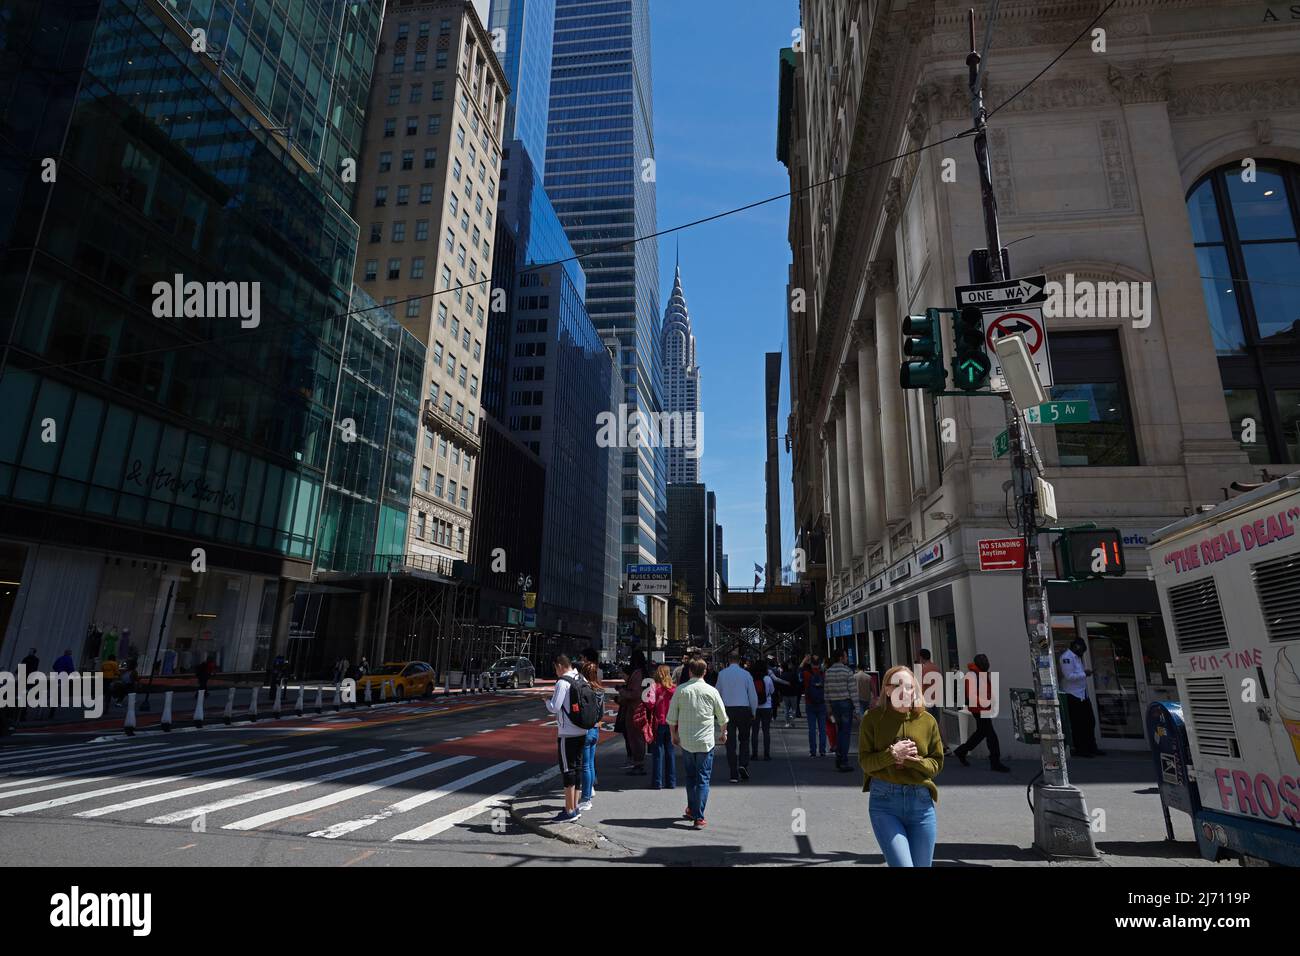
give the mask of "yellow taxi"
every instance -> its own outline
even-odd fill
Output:
[[[435,673],[431,666],[421,661],[408,662],[391,662],[380,665],[371,672],[357,681],[357,694],[359,699],[363,699],[367,684],[371,687],[372,700],[381,700],[383,684],[389,683],[389,699],[399,699],[432,694],[435,686]]]

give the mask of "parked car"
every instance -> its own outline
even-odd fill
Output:
[[[494,679],[497,686],[508,686],[512,688],[518,688],[522,686],[530,687],[534,686],[536,675],[534,666],[528,658],[522,657],[505,657],[495,663],[485,672],[485,676],[490,680]]]
[[[391,682],[391,692],[396,699],[408,698],[424,694],[432,694],[435,686],[435,672],[429,664],[419,661],[385,663],[357,681],[358,698],[363,695],[367,684],[371,686],[373,699],[379,699],[382,693],[382,685],[387,682]]]

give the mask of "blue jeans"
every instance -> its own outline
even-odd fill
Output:
[[[665,723],[660,725],[650,746],[651,768],[651,786],[657,788],[661,787],[674,788],[676,784],[675,764],[670,725]]]
[[[599,727],[593,727],[588,732],[585,739],[583,750],[583,761],[581,779],[581,790],[580,801],[587,801],[592,799],[593,792],[596,781],[595,758],[596,747],[599,739]]]
[[[870,783],[869,815],[875,837],[890,867],[928,867],[932,865],[936,836],[936,816],[933,801],[927,788],[922,785],[903,785],[872,779]]]
[[[824,704],[820,705],[805,702],[805,708],[808,725],[808,732],[810,753],[816,753],[825,754],[827,747],[826,709]]]
[[[836,700],[831,703],[831,712],[836,725],[837,736],[836,747],[836,766],[842,766],[847,764],[854,712],[854,708],[851,700]]]
[[[714,754],[714,749],[698,753],[683,749],[682,753],[686,782],[688,810],[694,820],[703,819],[709,793]]]

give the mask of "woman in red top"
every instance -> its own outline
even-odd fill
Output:
[[[656,670],[652,684],[648,687],[646,704],[653,733],[650,745],[651,769],[651,789],[675,788],[676,783],[674,754],[670,727],[666,718],[675,688],[670,667],[661,664]]]

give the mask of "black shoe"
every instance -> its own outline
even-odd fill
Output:
[[[750,776],[748,769],[744,766],[739,767],[739,773],[742,780],[748,780]]]
[[[732,776],[730,779],[730,783],[737,784],[740,782],[740,778],[737,776]]]
[[[991,764],[990,769],[995,772],[1004,772],[1002,773],[1010,772],[1011,768],[1001,763]]]
[[[958,760],[962,766],[969,767],[969,762],[964,753],[959,750],[953,752],[953,754]]]

